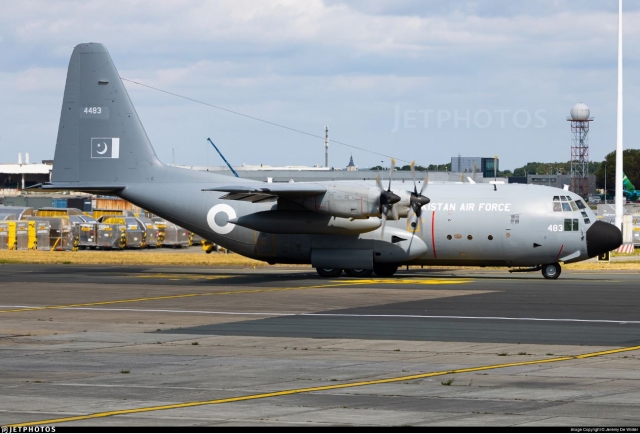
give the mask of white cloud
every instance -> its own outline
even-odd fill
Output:
[[[0,21],[3,31],[0,93],[20,106],[50,104],[41,122],[51,124],[59,112],[66,67],[73,46],[81,42],[104,42],[124,77],[304,130],[317,131],[330,122],[333,137],[383,153],[393,149],[401,158],[440,163],[459,152],[502,156],[502,167],[514,167],[530,160],[568,160],[569,145],[565,114],[578,99],[589,103],[596,118],[592,130],[592,159],[600,158],[608,151],[615,128],[615,52],[617,24],[616,9],[592,0],[575,10],[569,2],[539,1],[534,7],[528,2],[496,1],[471,2],[379,1],[356,2],[288,1],[135,1],[106,6],[103,1],[8,2]],[[184,142],[185,160],[201,151],[201,138],[212,123],[227,143],[243,143],[227,151],[235,158],[246,158],[247,153],[270,164],[300,164],[301,153],[290,150],[304,144],[314,156],[316,143],[308,139],[126,83],[160,155],[166,157],[177,141]],[[440,128],[413,128],[391,134],[395,105],[411,110],[546,110],[548,123],[544,130]],[[640,9],[631,5],[625,17],[626,113],[640,108],[637,97],[640,30],[632,24],[640,20]],[[24,124],[23,112],[0,106],[0,115],[7,121],[3,137],[33,142],[34,155],[51,158],[55,139],[49,128],[38,128],[39,119],[30,116],[28,132],[12,127]],[[626,143],[636,143],[640,128],[627,122]],[[353,155],[363,165],[379,163],[378,157],[361,153]],[[349,150],[334,146],[332,155],[348,160]],[[263,146],[267,137],[272,146]]]

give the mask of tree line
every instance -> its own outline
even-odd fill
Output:
[[[555,162],[551,163],[537,162],[530,162],[513,170],[504,170],[498,171],[498,177],[524,176],[538,174],[562,174],[569,175],[571,172],[571,161],[565,162]],[[616,152],[614,151],[605,156],[605,160],[600,162],[593,161],[588,164],[588,173],[596,175],[596,184],[597,188],[604,188],[605,184],[605,172],[607,189],[612,189],[615,184],[615,168]],[[623,162],[624,172],[632,183],[636,186],[636,189],[640,189],[640,149],[628,149],[623,151]],[[417,171],[451,171],[451,163],[445,163],[441,164],[431,164],[427,166],[417,165],[415,167]],[[410,165],[405,165],[401,167],[397,167],[397,170],[410,170]],[[375,166],[370,170],[386,170],[381,166]]]

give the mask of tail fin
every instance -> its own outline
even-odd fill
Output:
[[[62,107],[55,153],[52,180],[54,186],[79,189],[116,190],[132,182],[153,181],[154,174],[160,164],[107,49],[102,44],[88,43],[76,46],[70,59]]]

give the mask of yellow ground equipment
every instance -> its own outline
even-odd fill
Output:
[[[204,239],[201,240],[202,249],[208,254],[212,252],[217,250],[216,247],[216,245],[214,243]]]
[[[177,248],[185,247],[189,246],[189,231],[174,224],[155,216],[152,220],[153,220],[163,234],[162,246]]]
[[[0,250],[8,250],[9,248],[9,222],[2,221],[1,223],[0,221]]]
[[[73,250],[77,250],[77,238],[72,224],[68,216],[37,216],[28,218],[27,222],[33,225],[33,235],[36,240],[38,236],[43,237],[45,228],[39,223],[47,223],[49,226],[49,242],[50,250],[56,250],[60,251]],[[38,247],[39,250],[44,250],[44,247],[34,246],[33,248]]]
[[[118,225],[120,229],[124,234],[124,240],[125,248],[142,248],[146,247],[146,227],[142,226],[135,217],[126,217],[123,216],[119,217],[106,217],[101,220],[101,223],[114,225]]]

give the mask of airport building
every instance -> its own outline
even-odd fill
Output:
[[[509,183],[516,183],[540,185],[558,188],[564,188],[565,185],[570,186],[572,177],[568,174],[530,174],[526,176],[515,176],[507,178]],[[595,175],[588,175],[588,195],[592,195],[596,194],[596,180]]]
[[[21,193],[26,187],[50,181],[52,168],[52,161],[45,160],[41,163],[33,164],[29,163],[29,154],[26,152],[24,163],[21,152],[18,156],[18,162],[5,164],[0,163],[0,197],[11,196],[15,196]]]
[[[456,157],[451,157],[451,168],[452,172],[461,173],[473,173],[474,171],[478,173],[483,177],[488,178],[493,178],[499,170],[499,159],[496,157],[463,157],[459,155]]]

